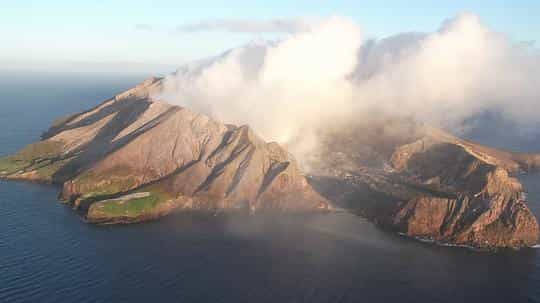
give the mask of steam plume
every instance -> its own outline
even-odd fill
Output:
[[[412,117],[417,120],[448,128],[460,127],[465,120],[486,110],[495,110],[520,123],[535,122],[540,105],[540,56],[536,50],[525,44],[512,41],[509,37],[488,28],[474,14],[462,14],[444,22],[438,31],[430,33],[405,33],[378,40],[363,39],[359,25],[346,17],[333,17],[311,24],[308,29],[289,35],[280,41],[251,43],[228,51],[219,56],[183,66],[173,75],[167,78],[163,93],[158,98],[207,114],[227,123],[248,124],[266,139],[286,144],[299,157],[316,147],[318,132],[325,128],[380,116]]]

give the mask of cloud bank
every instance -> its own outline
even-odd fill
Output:
[[[349,18],[331,17],[311,24],[305,29],[294,33],[279,41],[251,43],[228,51],[219,56],[183,66],[173,75],[166,79],[164,92],[158,98],[202,112],[227,123],[248,124],[267,140],[272,140],[289,146],[292,152],[300,157],[316,146],[320,131],[329,127],[381,117],[410,117],[420,121],[452,129],[462,127],[464,121],[487,110],[500,112],[506,117],[523,124],[536,122],[540,106],[540,56],[536,50],[490,29],[474,14],[460,14],[455,18],[445,21],[438,30],[431,33],[405,33],[378,40],[363,39],[361,28]]]
[[[306,18],[279,18],[281,19],[261,20],[247,20],[232,19],[212,20],[189,24],[181,25],[176,28],[176,32],[190,32],[213,31],[223,31],[239,33],[294,33],[304,31],[309,29],[314,20]]]
[[[154,27],[153,26],[149,24],[145,24],[141,23],[142,24],[137,24],[134,26],[134,30],[139,31],[143,31],[150,32],[154,31]]]

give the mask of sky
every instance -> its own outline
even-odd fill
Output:
[[[60,70],[81,69],[167,72],[186,62],[216,54],[253,40],[262,39],[277,39],[288,34],[287,30],[297,25],[295,20],[323,18],[334,15],[349,17],[360,25],[365,36],[380,38],[403,32],[431,32],[437,29],[443,21],[463,11],[476,13],[490,28],[507,34],[517,41],[533,43],[540,40],[540,1],[529,0],[499,1],[495,0],[469,1],[349,1],[341,0],[325,1],[309,0],[287,1],[280,0],[268,1],[212,1],[208,0],[188,1],[157,0],[153,1],[118,0],[68,1],[64,0],[32,1],[23,0],[15,1],[1,0],[0,17],[0,69],[37,69]]]

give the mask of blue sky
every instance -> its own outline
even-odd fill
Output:
[[[165,0],[145,1],[110,0],[78,1],[51,0],[47,1],[21,1],[2,1],[0,15],[2,22],[0,29],[0,64],[11,67],[37,65],[61,66],[64,62],[93,63],[99,62],[114,67],[134,63],[154,65],[175,66],[184,62],[214,54],[256,38],[273,38],[280,34],[256,33],[234,33],[223,31],[206,31],[171,33],[177,26],[216,20],[268,20],[276,18],[321,17],[332,15],[348,16],[358,22],[365,34],[371,37],[382,37],[406,31],[434,31],[440,26],[441,22],[461,11],[477,13],[491,28],[508,34],[518,41],[540,41],[540,1],[487,1],[347,1],[343,0],[325,1],[310,0],[286,1],[279,0],[269,1],[169,1]],[[151,26],[151,30],[136,30],[138,24]]]

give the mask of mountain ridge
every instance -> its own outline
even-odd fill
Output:
[[[513,175],[538,169],[536,154],[516,154],[491,148],[458,138],[444,131],[420,124],[406,141],[401,136],[397,142],[391,142],[392,138],[377,131],[379,138],[388,137],[385,142],[373,143],[370,150],[340,150],[335,143],[335,134],[332,142],[320,156],[319,163],[329,163],[328,167],[319,168],[319,176],[311,176],[312,184],[329,199],[370,219],[379,225],[409,236],[444,243],[485,248],[534,246],[538,241],[540,233],[537,220],[526,204],[523,185]],[[357,136],[365,136],[372,142],[369,131],[364,129],[365,133]],[[378,156],[373,162],[373,154]],[[403,122],[405,129],[408,122]]]
[[[58,119],[42,136],[42,141],[30,145],[13,155],[0,159],[0,178],[33,180],[63,185],[60,198],[79,210],[90,223],[131,223],[158,218],[175,210],[235,210],[251,212],[270,211],[327,211],[335,205],[342,206],[371,220],[383,227],[411,236],[447,243],[485,248],[511,247],[516,248],[532,246],[538,243],[539,231],[537,220],[527,207],[521,183],[511,175],[540,168],[540,156],[535,154],[518,154],[491,148],[458,138],[440,129],[401,121],[383,122],[383,127],[352,128],[348,134],[331,133],[328,137],[326,149],[318,155],[319,168],[307,179],[292,155],[275,142],[265,142],[249,127],[224,124],[199,113],[154,99],[162,90],[163,78],[151,78],[129,90],[121,93],[84,112]],[[383,132],[388,125],[400,130],[397,135]]]
[[[176,208],[211,209],[244,209],[248,211],[300,211],[323,210],[328,208],[328,202],[312,190],[297,167],[294,158],[276,143],[266,143],[247,126],[226,125],[184,108],[152,100],[151,95],[161,84],[159,78],[152,78],[134,88],[105,101],[91,110],[56,121],[43,136],[43,140],[28,147],[15,155],[2,159],[0,163],[2,177],[12,179],[27,179],[62,184],[61,198],[73,204],[74,208],[88,211],[85,217],[92,222],[133,222],[160,216]],[[151,194],[127,200],[122,196],[138,192]]]

